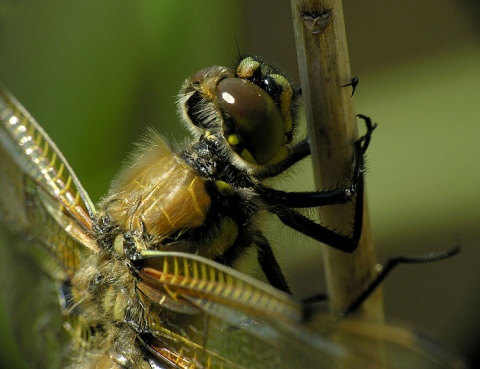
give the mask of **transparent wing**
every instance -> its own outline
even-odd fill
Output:
[[[94,207],[72,170],[57,147],[39,125],[11,94],[0,85],[0,219],[9,229],[23,234],[45,245],[59,261],[68,279],[77,267],[82,253],[88,250],[97,251],[96,243],[90,235],[92,224],[92,217],[95,211]]]
[[[48,267],[48,260],[53,261],[48,274],[54,274],[57,267],[50,253],[40,247],[32,247],[32,242],[24,238],[15,236],[0,229],[0,285],[0,299],[9,319],[1,322],[9,328],[21,353],[21,358],[28,361],[28,368],[62,368],[61,362],[67,353],[69,339],[67,332],[63,329],[64,319],[62,307],[59,301],[60,282],[52,280],[50,276],[45,273],[44,269]]]
[[[38,124],[12,95],[0,85],[0,225],[6,229],[0,229],[1,268],[0,275],[2,285],[1,296],[9,317],[10,324],[24,357],[28,358],[30,367],[46,368],[59,367],[68,350],[68,337],[63,327],[66,312],[61,303],[62,285],[70,280],[83,257],[97,249],[96,241],[90,236],[94,207],[68,164],[56,146]]]
[[[140,279],[137,286],[149,314],[147,327],[140,336],[146,348],[152,357],[152,367],[189,368],[352,368],[465,368],[464,364],[431,341],[402,328],[364,323],[348,320],[335,321],[326,315],[319,315],[306,319],[302,306],[293,301],[289,296],[231,269],[195,255],[149,251],[143,254],[142,267],[136,271]]]

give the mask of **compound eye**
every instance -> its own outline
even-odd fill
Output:
[[[227,126],[229,122],[233,127],[226,127],[225,135],[229,143],[240,156],[248,161],[254,160],[254,164],[264,164],[270,162],[275,157],[287,140],[284,131],[284,120],[280,111],[271,97],[260,87],[249,81],[238,78],[225,78],[218,83],[217,90],[218,101],[227,118]]]

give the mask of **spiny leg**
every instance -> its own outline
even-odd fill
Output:
[[[281,269],[274,255],[270,244],[264,235],[259,231],[256,234],[255,240],[254,242],[257,248],[257,255],[258,261],[263,271],[269,282],[272,286],[285,292],[291,295],[291,292]]]
[[[372,133],[376,126],[368,117],[359,114],[360,118],[364,119],[367,127],[367,133],[354,143],[353,174],[350,187],[327,191],[305,192],[285,192],[263,187],[256,189],[270,206],[269,211],[277,215],[284,224],[310,237],[345,252],[353,252],[357,247],[361,234],[363,215],[364,179],[364,155],[369,145]],[[352,236],[348,237],[331,230],[315,222],[291,208],[312,208],[329,205],[343,204],[352,200],[353,196],[356,196],[355,211]]]
[[[339,315],[346,316],[356,311],[371,295],[393,270],[395,268],[401,264],[420,264],[434,262],[449,258],[459,253],[460,249],[457,245],[453,248],[445,251],[429,253],[424,255],[416,256],[399,256],[391,258],[382,266],[380,271],[374,279],[374,280],[370,282],[360,295],[356,297],[354,301]],[[325,293],[321,293],[302,300],[306,314],[305,315],[306,320],[312,314],[318,310],[314,304],[327,300],[329,295]]]
[[[420,264],[433,262],[443,260],[451,257],[459,253],[460,249],[457,245],[453,248],[442,252],[435,252],[417,256],[399,256],[389,259],[375,278],[355,300],[350,305],[347,309],[343,311],[341,315],[345,316],[355,311],[376,289],[394,269],[396,267],[401,264]]]
[[[329,205],[341,204],[349,202],[357,191],[359,185],[363,186],[364,164],[364,156],[370,142],[373,131],[377,125],[372,123],[371,119],[363,115],[358,116],[365,120],[367,128],[366,134],[355,141],[354,145],[353,170],[353,174],[351,180],[351,184],[349,187],[323,191],[295,192],[289,192],[272,189],[258,184],[255,189],[273,208],[276,205],[282,205],[291,208],[311,208]]]

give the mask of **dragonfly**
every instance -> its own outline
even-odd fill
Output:
[[[326,314],[312,313],[306,305],[294,300],[270,246],[259,225],[261,212],[268,212],[277,216],[285,225],[345,252],[353,252],[358,242],[361,220],[356,217],[352,237],[339,234],[311,220],[295,209],[347,203],[357,196],[356,209],[362,210],[364,157],[374,125],[366,118],[367,134],[355,142],[351,185],[344,188],[317,192],[282,192],[266,186],[263,181],[279,174],[309,155],[308,139],[295,142],[295,128],[299,91],[279,70],[256,57],[240,58],[237,68],[214,67],[203,69],[185,81],[178,102],[182,118],[194,135],[192,143],[174,149],[154,131],[113,182],[110,191],[96,208],[60,150],[23,106],[3,86],[0,91],[0,220],[9,231],[4,242],[13,255],[7,262],[13,271],[6,273],[17,296],[11,303],[14,318],[19,324],[20,339],[27,342],[36,337],[37,344],[24,343],[25,357],[34,357],[31,367],[176,369],[231,368],[431,368],[465,368],[463,362],[450,352],[408,329],[347,319],[337,320]],[[248,247],[257,248],[259,263],[270,284],[256,280],[232,268]],[[31,283],[21,286],[23,273],[33,275]]]

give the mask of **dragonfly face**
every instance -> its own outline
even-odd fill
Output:
[[[416,345],[415,360],[429,362],[442,360],[423,347],[421,340],[412,344],[413,337],[396,342],[387,327],[375,335],[373,327],[360,334],[345,322],[340,330],[334,329],[335,324],[325,316],[306,321],[304,307],[288,296],[289,289],[258,222],[262,212],[271,212],[288,226],[345,251],[352,251],[358,241],[361,219],[357,221],[351,238],[339,235],[308,219],[293,208],[307,208],[347,202],[356,194],[363,199],[363,155],[367,147],[361,140],[355,143],[352,184],[349,188],[313,193],[287,193],[266,187],[261,181],[282,172],[309,154],[307,140],[294,142],[296,109],[299,92],[278,70],[256,58],[248,57],[241,60],[236,69],[213,67],[201,71],[186,81],[181,90],[179,104],[184,121],[196,136],[192,144],[173,150],[159,134],[152,133],[150,140],[133,158],[113,182],[110,191],[96,210],[66,160],[44,131],[6,90],[0,91],[0,218],[7,227],[43,247],[41,263],[55,288],[61,292],[60,307],[63,337],[57,363],[59,367],[86,368],[281,368],[360,367],[380,367],[374,348],[379,339],[403,352],[410,353],[410,346]],[[257,249],[259,262],[270,283],[282,291],[261,283],[230,268],[249,246]],[[328,335],[332,333],[362,338],[361,355],[353,343],[346,346],[337,343]],[[35,245],[24,252],[34,254]],[[368,139],[374,127],[368,126]]]

